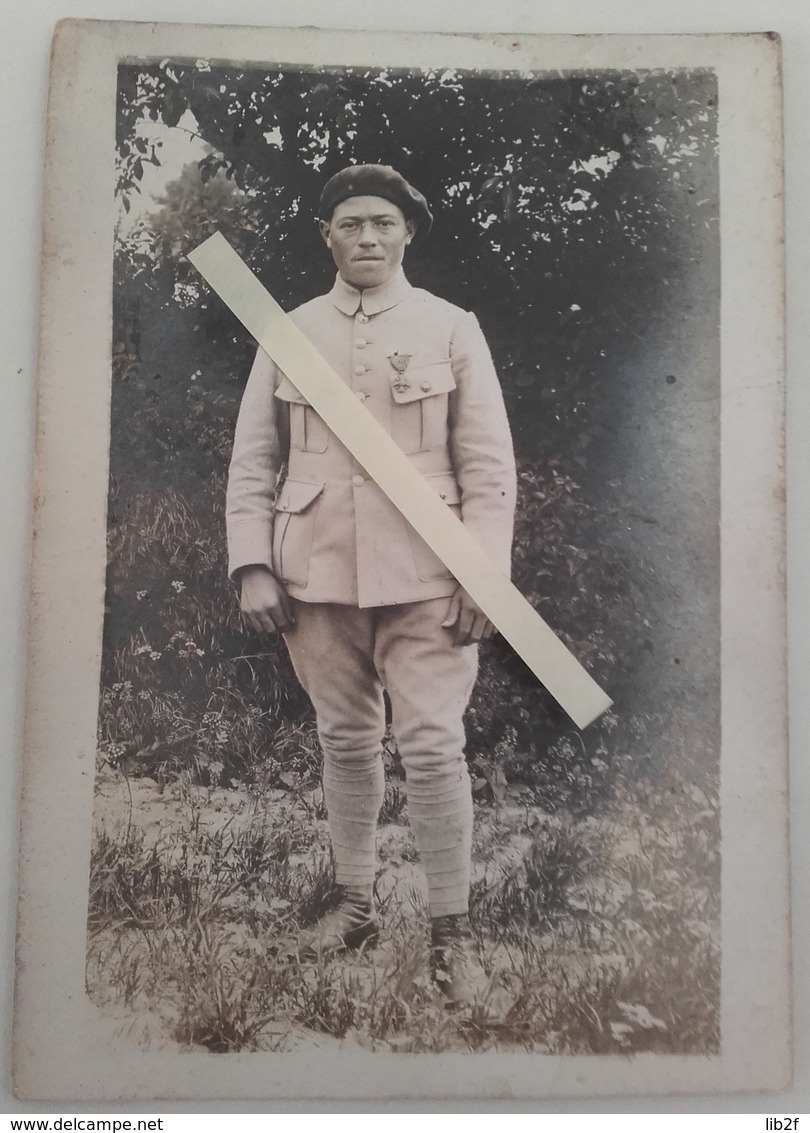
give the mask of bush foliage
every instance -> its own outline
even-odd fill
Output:
[[[310,780],[318,767],[311,717],[281,644],[256,639],[240,621],[225,573],[223,494],[233,426],[254,346],[222,305],[205,291],[183,254],[217,228],[226,234],[288,308],[330,286],[332,268],[312,218],[325,177],[351,161],[389,161],[424,191],[435,212],[434,230],[405,263],[411,280],[479,314],[498,366],[515,438],[520,481],[514,581],[615,698],[618,708],[580,737],[502,641],[487,648],[468,720],[469,754],[484,795],[498,794],[498,774],[531,790],[536,801],[586,814],[609,795],[621,768],[657,774],[673,739],[711,777],[717,745],[717,421],[710,396],[717,380],[717,207],[715,78],[703,72],[534,76],[352,70],[248,69],[168,61],[120,67],[118,118],[119,197],[128,212],[137,196],[145,162],[161,163],[159,136],[190,122],[208,145],[207,155],[168,184],[156,210],[118,233],[115,266],[109,570],[100,733],[106,756],[165,779],[191,768],[201,783]]]

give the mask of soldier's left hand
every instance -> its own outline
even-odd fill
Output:
[[[442,626],[451,630],[454,645],[458,647],[475,644],[487,639],[492,635],[494,627],[480,608],[464,589],[459,587],[452,596]]]

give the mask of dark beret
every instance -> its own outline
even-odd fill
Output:
[[[423,236],[431,229],[433,218],[425,197],[390,166],[375,164],[352,165],[340,171],[327,181],[320,198],[319,216],[327,221],[339,203],[356,196],[376,196],[391,201],[401,209],[406,218],[416,222],[418,235]]]

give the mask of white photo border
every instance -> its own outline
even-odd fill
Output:
[[[15,1036],[15,1088],[19,1096],[57,1099],[570,1097],[784,1089],[790,1079],[790,1025],[784,550],[784,324],[780,44],[767,35],[635,36],[446,35],[64,21],[57,32],[48,123],[37,463],[22,826]],[[109,418],[116,82],[119,62],[167,56],[235,62],[542,71],[707,68],[718,74],[722,275],[721,541],[722,587],[722,1052],[719,1056],[550,1056],[509,1053],[414,1055],[329,1051],[228,1055],[156,1052],[114,1042],[114,1030],[84,995],[87,891],[104,596]]]

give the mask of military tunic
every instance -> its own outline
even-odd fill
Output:
[[[371,413],[505,572],[509,571],[515,494],[514,458],[501,391],[483,335],[474,316],[424,290],[411,287],[401,270],[382,286],[359,291],[338,276],[332,291],[297,308],[290,316]],[[296,600],[373,607],[450,596],[456,585],[446,568],[263,351],[259,350],[245,390],[237,427],[227,498],[230,575],[251,563],[269,566]],[[287,461],[287,474],[279,488],[279,474]]]

